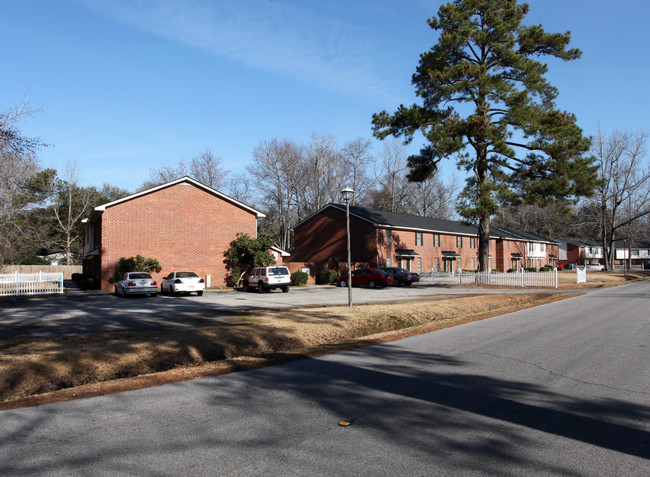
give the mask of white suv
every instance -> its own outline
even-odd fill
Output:
[[[243,287],[244,291],[248,291],[252,288],[257,288],[257,291],[261,293],[272,289],[281,288],[284,293],[288,293],[291,282],[291,274],[286,266],[270,266],[266,267],[259,267],[255,268],[244,278]]]

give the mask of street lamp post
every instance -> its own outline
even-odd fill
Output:
[[[348,287],[348,306],[351,307],[352,305],[352,294],[351,290],[352,286],[351,261],[350,231],[350,227],[349,212],[350,203],[354,196],[354,190],[348,187],[347,187],[341,191],[342,197],[346,204],[346,220],[347,242],[347,250],[348,272],[348,278],[347,283]]]

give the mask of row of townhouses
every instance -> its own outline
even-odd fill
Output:
[[[228,273],[224,260],[224,254],[232,240],[241,232],[256,238],[258,221],[264,214],[188,177],[184,177],[95,208],[89,217],[83,221],[84,234],[83,273],[94,278],[101,289],[111,289],[110,278],[120,257],[140,255],[157,259],[163,268],[157,279],[174,270],[192,270],[203,276],[210,276],[213,285],[224,285]],[[350,211],[352,254],[353,265],[374,267],[399,266],[415,271],[440,271],[475,270],[478,266],[478,247],[477,228],[456,222],[381,211],[351,206]],[[295,245],[288,253],[278,249],[271,250],[277,261],[286,264],[291,271],[308,270],[311,283],[319,271],[326,268],[341,271],[347,269],[346,208],[339,204],[329,204],[293,227]],[[514,230],[492,227],[490,242],[490,267],[503,272],[513,268],[536,268],[558,265],[558,244],[542,237]]]

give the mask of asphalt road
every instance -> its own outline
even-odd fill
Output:
[[[193,328],[213,325],[238,315],[243,311],[258,308],[281,308],[310,305],[347,305],[347,288],[325,287],[292,288],[286,295],[279,290],[262,294],[238,291],[206,292],[203,296],[187,295],[178,297],[158,295],[157,297],[139,296],[124,298],[108,293],[87,293],[72,289],[66,296],[50,296],[0,300],[0,339],[24,337],[39,337],[88,333]],[[413,286],[409,287],[390,287],[381,289],[353,288],[353,302],[357,304],[443,298],[459,294],[486,293],[503,293],[501,289],[473,289],[438,286]],[[531,291],[513,288],[510,292]],[[551,293],[556,290],[544,290]]]
[[[112,475],[172,476],[183,475],[362,475],[637,476],[650,476],[650,281],[601,290],[574,298],[390,343],[279,366],[85,400],[0,412],[0,476],[46,475]],[[351,426],[337,425],[345,419]]]

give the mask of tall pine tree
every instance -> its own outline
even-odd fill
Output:
[[[404,136],[407,144],[419,130],[429,142],[418,154],[408,158],[410,180],[421,181],[432,175],[441,159],[454,156],[458,166],[469,173],[458,207],[460,214],[479,223],[479,269],[489,271],[489,247],[490,219],[504,204],[531,203],[543,204],[551,200],[591,194],[597,181],[594,159],[584,155],[589,151],[590,140],[584,137],[574,115],[557,109],[554,103],[558,92],[544,77],[548,67],[534,58],[548,55],[565,60],[578,59],[582,53],[576,49],[567,49],[571,33],[547,34],[540,25],[525,26],[521,23],[529,8],[527,4],[518,4],[516,0],[458,0],[440,7],[438,16],[429,20],[430,27],[440,32],[438,43],[422,55],[412,81],[422,105],[402,106],[391,116],[385,111],[373,116],[374,135],[380,138]]]

